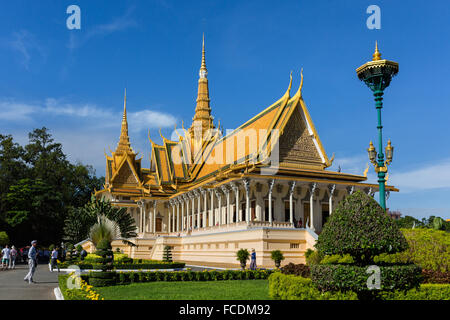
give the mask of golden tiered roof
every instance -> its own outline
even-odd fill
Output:
[[[169,140],[160,133],[163,141],[162,146],[156,143],[148,136],[151,147],[151,169],[141,168],[141,159],[137,160],[129,142],[126,112],[126,93],[125,97],[121,133],[116,151],[110,156],[106,155],[107,167],[105,190],[128,195],[137,199],[150,195],[154,198],[166,198],[205,185],[218,185],[237,178],[248,177],[260,177],[259,173],[269,166],[276,168],[276,179],[295,179],[304,181],[342,184],[355,183],[364,186],[365,176],[348,174],[324,170],[332,164],[334,157],[328,158],[302,96],[303,72],[298,90],[291,97],[292,78],[291,74],[288,88],[281,98],[227,135],[222,137],[220,126],[215,129],[211,112],[205,56],[205,46],[203,37],[202,60],[199,76],[197,102],[192,124],[187,130],[182,126],[181,134],[174,128],[179,137],[178,141]],[[201,128],[202,139],[196,139],[194,133]],[[387,190],[399,191],[391,186],[387,186]],[[278,152],[278,159],[273,157]]]

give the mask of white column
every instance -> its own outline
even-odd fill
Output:
[[[180,199],[177,198],[176,200],[177,210],[177,232],[180,232],[180,220],[181,222],[180,217]]]
[[[201,192],[197,192],[196,190],[196,196],[198,201],[197,202],[197,229],[199,229],[201,224]]]
[[[206,190],[202,189],[201,192],[203,196],[204,203],[203,214],[203,223],[202,227],[204,228],[208,226],[206,225],[207,219],[207,194]]]
[[[171,231],[171,213],[169,208],[168,213],[168,233],[172,232]]]
[[[141,205],[139,205],[140,212],[139,215],[139,231],[140,233],[142,232],[143,220],[142,222],[143,216],[143,209]]]
[[[147,211],[146,204],[145,200],[142,200],[143,204],[143,232],[148,232],[147,227],[148,227],[147,220],[148,222],[147,215]]]
[[[290,214],[290,223],[294,224],[293,219],[293,194],[296,182],[294,181],[290,183],[289,196]]]
[[[211,188],[210,193],[211,197],[210,214],[210,226],[214,226],[215,225],[214,216],[214,192]]]
[[[182,199],[181,197],[181,231],[184,231],[185,229],[184,211],[184,207],[185,201],[184,196]]]
[[[337,185],[333,184],[330,189],[329,206],[329,214],[331,215],[333,208],[333,200],[334,194],[336,187],[336,186]]]
[[[269,181],[269,193],[268,197],[269,215],[269,221],[272,225],[273,220],[272,215],[272,193],[275,180],[273,179]]]
[[[190,209],[189,202],[189,198],[186,194],[184,197],[185,202],[185,206],[184,223],[184,231],[187,231],[189,228],[189,223],[188,218]]]
[[[157,202],[158,201],[154,200],[154,204],[153,219],[153,232],[156,233],[156,223],[157,207]]]
[[[310,226],[309,226],[312,231],[315,231],[314,224],[314,193],[317,187],[317,183],[313,183],[310,188]]]
[[[222,190],[226,195],[226,203],[227,201],[226,210],[226,215],[225,219],[226,219],[225,223],[228,224],[230,224],[230,218],[231,214],[230,207],[230,190],[224,185],[222,185]]]
[[[249,223],[250,219],[250,202],[249,198],[250,194],[250,180],[246,178],[246,179],[243,180],[246,194],[246,207],[245,216],[247,224]]]
[[[233,183],[232,186],[233,190],[235,194],[235,206],[236,218],[236,222],[240,221],[239,220],[238,218],[239,202],[239,188],[237,184]],[[234,217],[235,216],[231,215],[231,223],[234,223]]]
[[[192,215],[190,225],[191,223],[191,230],[193,230],[195,226],[195,194],[193,193],[191,194],[192,208]]]
[[[222,198],[219,189],[214,189],[216,196],[218,200],[218,208],[217,221],[214,222],[220,226],[222,223],[222,207],[221,202]]]

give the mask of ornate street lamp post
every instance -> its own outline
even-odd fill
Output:
[[[377,111],[378,124],[377,126],[378,132],[379,152],[377,158],[377,152],[371,141],[368,151],[370,161],[372,162],[378,175],[380,200],[380,204],[383,209],[386,209],[385,196],[385,176],[387,172],[387,166],[392,162],[393,154],[393,148],[389,139],[386,151],[386,161],[383,152],[382,131],[381,112],[384,89],[388,87],[391,81],[392,77],[398,73],[399,67],[398,63],[388,60],[382,59],[376,43],[373,59],[356,69],[357,76],[362,81],[372,90],[375,98],[375,104]]]

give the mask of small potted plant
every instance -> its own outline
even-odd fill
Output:
[[[280,267],[281,261],[285,259],[285,258],[280,250],[273,250],[275,251],[271,251],[271,258],[275,263],[276,268],[278,269]]]
[[[240,261],[241,266],[242,270],[245,270],[247,260],[249,260],[250,256],[250,254],[247,249],[240,249],[237,253],[237,260]]]

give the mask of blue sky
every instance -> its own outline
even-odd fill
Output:
[[[213,115],[226,128],[234,128],[277,100],[287,89],[290,70],[294,71],[294,87],[298,87],[300,67],[304,69],[303,96],[328,155],[336,154],[333,171],[339,164],[344,172],[362,174],[366,166],[368,142],[376,139],[376,113],[370,90],[356,78],[355,68],[371,59],[376,39],[383,57],[400,63],[400,72],[385,92],[383,114],[384,137],[391,139],[395,149],[394,160],[390,168],[389,182],[402,190],[390,196],[387,207],[418,217],[434,214],[450,219],[450,151],[448,139],[450,113],[449,66],[450,4],[446,1],[238,1],[49,1],[2,1],[0,8],[0,133],[10,133],[21,143],[27,143],[27,133],[34,128],[47,126],[72,160],[94,165],[99,175],[105,174],[104,150],[115,149],[119,134],[124,88],[127,87],[130,135],[133,148],[144,155],[144,164],[148,166],[149,143],[146,138],[148,128],[155,140],[159,141],[158,128],[170,137],[174,124],[180,127],[182,119],[189,125],[194,112],[201,53],[201,36],[205,32],[208,74]],[[366,27],[367,7],[373,3],[381,8],[381,30],[370,30]],[[81,7],[81,30],[67,30],[67,7],[73,3]],[[376,181],[371,167],[368,180]]]

